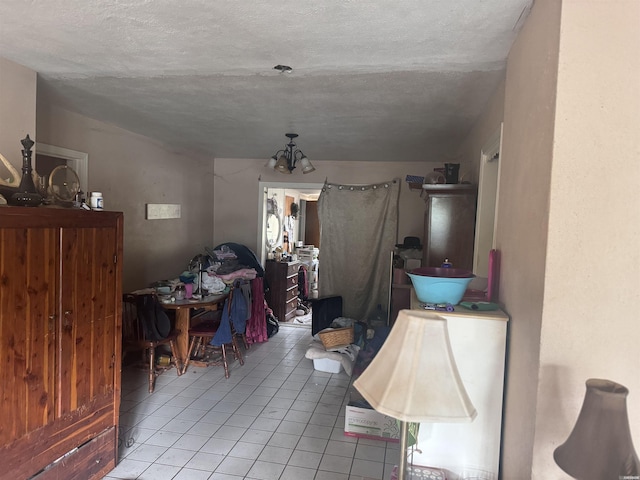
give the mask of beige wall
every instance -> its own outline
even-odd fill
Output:
[[[444,165],[432,163],[399,162],[391,163],[341,161],[324,161],[311,159],[317,171],[304,175],[297,168],[292,175],[284,175],[264,167],[267,160],[215,159],[214,241],[216,245],[225,242],[236,242],[244,244],[259,254],[260,250],[257,245],[259,204],[261,197],[258,186],[259,181],[266,182],[283,182],[321,184],[327,179],[331,183],[360,184],[375,183],[392,179],[396,177],[401,178],[401,186],[399,206],[399,237],[400,242],[406,236],[417,236],[423,239],[424,209],[424,202],[418,190],[410,190],[404,180],[407,174],[422,176],[433,169]]]
[[[493,95],[489,100],[483,113],[467,137],[461,145],[458,151],[458,158],[460,162],[465,164],[470,171],[470,178],[474,183],[478,182],[479,174],[481,151],[499,130],[504,117],[504,105],[505,85],[504,80],[498,87]]]
[[[497,238],[497,247],[502,251],[501,299],[511,317],[504,422],[502,477],[511,480],[569,478],[553,461],[553,450],[567,439],[582,404],[586,378],[601,377],[620,382],[630,389],[629,414],[635,446],[640,445],[640,377],[637,372],[640,365],[640,324],[635,313],[640,295],[640,198],[636,189],[640,182],[640,144],[637,128],[640,122],[640,62],[638,58],[640,3],[633,1],[538,0],[510,52],[504,90],[504,130]],[[460,159],[474,161],[500,119],[501,99],[499,90],[461,149]],[[621,175],[602,175],[609,172],[619,167]]]
[[[561,3],[556,0],[541,0],[536,2],[509,55],[506,78],[504,123],[496,243],[502,258],[500,297],[511,317],[505,404],[502,468],[504,479],[531,479],[531,467],[536,421],[539,363],[539,340],[544,307],[544,298],[550,183],[552,163],[560,8]],[[539,478],[548,480],[558,475],[556,470],[553,476]]]
[[[553,450],[566,439],[574,424],[583,401],[586,378],[604,378],[619,382],[629,388],[629,417],[636,451],[640,446],[640,323],[637,311],[640,303],[640,59],[640,3],[636,0],[563,0],[561,17],[556,113],[553,151],[544,304],[540,345],[540,367],[533,464],[533,479],[562,478],[552,458]]]
[[[21,152],[22,146],[20,142],[27,134],[35,141],[36,127],[36,90],[37,76],[35,72],[4,58],[0,57],[0,152],[21,174],[22,158]]]
[[[103,193],[106,210],[124,211],[124,292],[144,287],[153,281],[177,277],[187,267],[189,260],[198,253],[204,253],[204,246],[210,246],[213,229],[213,160],[201,159],[172,152],[152,140],[53,106],[44,99],[39,99],[37,113],[38,142],[89,153],[89,185],[81,187],[86,191],[97,190]],[[181,204],[181,219],[145,220],[145,207],[147,203]]]
[[[158,143],[123,130],[53,106],[47,99],[37,95],[37,73],[0,57],[0,151],[19,171],[21,166],[20,140],[28,133],[34,141],[88,153],[89,157],[88,185],[80,186],[85,191],[98,190],[103,192],[106,210],[124,211],[125,224],[124,239],[124,290],[128,291],[146,286],[152,281],[175,277],[184,270],[192,257],[210,245],[213,228],[213,160],[178,154],[170,151]],[[145,203],[176,203],[181,205],[182,215],[180,219],[145,221]]]

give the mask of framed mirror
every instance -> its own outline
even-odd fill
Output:
[[[276,213],[268,213],[266,220],[266,244],[268,248],[272,248],[277,245],[278,241],[279,241],[282,229],[282,226],[280,218]]]

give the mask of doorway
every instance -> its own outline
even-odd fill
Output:
[[[317,219],[317,207],[314,214],[306,212],[309,208],[313,211],[313,205],[309,207],[311,203],[317,204],[317,199],[324,184],[287,183],[283,182],[259,182],[258,229],[260,238],[258,240],[259,249],[258,256],[263,266],[267,258],[268,251],[274,246],[281,245],[283,236],[279,234],[279,239],[274,242],[267,238],[267,228],[275,222],[271,220],[277,220],[284,233],[286,212],[291,213],[291,203],[295,203],[298,207],[296,218],[293,222],[294,232],[289,240],[294,245],[301,240],[306,245],[311,244],[317,247],[316,243],[312,243],[306,236],[307,232],[311,232],[312,237],[317,229],[318,242],[320,228]],[[293,198],[293,202],[286,203],[286,197]],[[270,217],[271,213],[276,213],[276,218]]]
[[[301,209],[304,213],[305,222],[304,225],[304,235],[303,239],[306,244],[314,245],[320,249],[320,227],[318,213],[318,204],[317,200],[301,200]]]
[[[502,160],[500,156],[502,137],[502,123],[500,128],[490,139],[481,152],[476,219],[476,224],[473,269],[474,274],[479,277],[488,277],[489,251],[495,248],[495,236],[500,174],[500,164]]]
[[[258,217],[260,222],[258,230],[260,235],[259,244],[259,257],[263,266],[267,267],[266,262],[276,249],[296,255],[298,260],[306,266],[306,298],[317,298],[318,294],[319,249],[320,227],[317,212],[317,200],[324,184],[269,183],[265,182],[259,182],[260,194],[260,200]]]
[[[49,176],[55,167],[65,165],[71,168],[77,174],[80,184],[80,188],[86,196],[88,189],[88,154],[86,153],[46,144],[36,142],[36,151],[34,167],[39,177],[38,181],[42,183],[39,187],[45,189],[49,183]]]

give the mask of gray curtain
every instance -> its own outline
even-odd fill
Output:
[[[343,299],[343,316],[359,320],[372,319],[379,303],[386,314],[388,310],[391,254],[395,246],[397,235],[398,203],[400,187],[400,179],[373,185],[342,185],[325,183],[318,201],[320,231],[319,296],[341,295]]]

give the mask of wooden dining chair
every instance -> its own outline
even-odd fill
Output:
[[[188,366],[191,363],[201,366],[223,366],[226,378],[230,377],[227,353],[227,349],[230,345],[234,358],[242,365],[244,365],[244,360],[241,352],[238,346],[236,333],[232,333],[230,343],[221,345],[217,348],[209,344],[210,340],[215,337],[220,327],[222,321],[229,321],[228,318],[223,318],[222,310],[207,312],[206,317],[199,323],[189,329],[189,347],[183,368],[182,373],[185,373]]]
[[[156,366],[156,348],[162,345],[169,345],[175,367],[178,375],[182,375],[183,371],[176,341],[180,331],[169,327],[156,329],[152,328],[153,334],[151,334],[149,325],[145,325],[145,312],[141,311],[141,299],[132,294],[124,294],[122,304],[123,352],[123,361],[127,353],[141,350],[143,357],[142,361],[148,369],[149,393],[153,393],[157,376],[165,370]],[[157,338],[163,336],[165,338]]]

